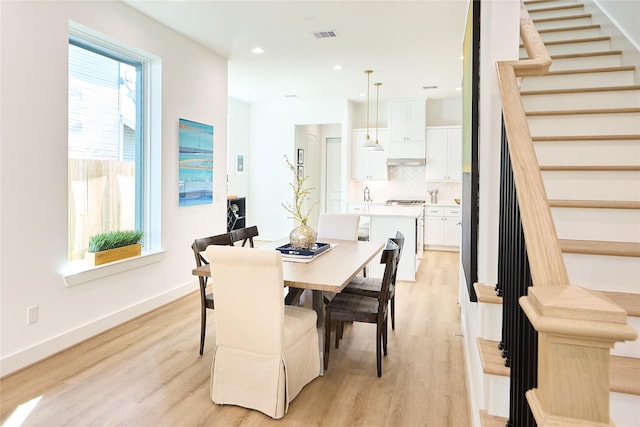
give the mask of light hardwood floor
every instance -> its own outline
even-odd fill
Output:
[[[396,331],[389,329],[388,356],[384,358],[382,379],[376,376],[375,325],[361,324],[347,325],[339,349],[331,348],[329,369],[303,389],[293,402],[283,420],[273,420],[259,412],[237,407],[216,405],[209,398],[209,383],[212,349],[215,339],[215,318],[209,315],[204,356],[199,357],[199,296],[195,293],[100,335],[25,370],[0,380],[0,420],[3,426],[19,405],[31,402],[32,409],[22,426],[254,426],[261,425],[300,426],[469,426],[470,422],[463,358],[458,298],[458,253],[427,251],[419,269],[416,282],[398,282],[396,294]]]

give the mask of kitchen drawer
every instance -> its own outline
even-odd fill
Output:
[[[461,208],[459,207],[446,207],[448,208],[444,208],[444,215],[447,216],[461,216]]]
[[[425,209],[425,215],[428,216],[443,216],[445,211],[445,208],[441,207],[427,206]]]

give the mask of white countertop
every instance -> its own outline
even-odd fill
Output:
[[[424,204],[427,206],[440,207],[460,207],[460,205],[453,202],[451,203],[428,203]]]
[[[357,210],[354,209],[353,212],[368,216],[392,216],[416,218],[420,217],[424,212],[422,207],[408,206],[395,206],[375,205],[370,206],[365,206]]]

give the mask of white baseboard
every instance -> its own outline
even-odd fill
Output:
[[[194,291],[194,282],[189,282],[160,294],[89,323],[76,328],[4,357],[0,361],[0,378],[41,361],[92,337],[157,308],[167,304]]]

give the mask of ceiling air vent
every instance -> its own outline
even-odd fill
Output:
[[[326,31],[322,31],[314,32],[313,34],[315,38],[319,39],[328,38],[332,38],[337,37],[337,34],[335,30],[328,30]]]

